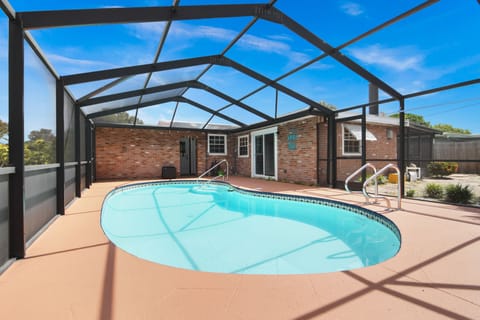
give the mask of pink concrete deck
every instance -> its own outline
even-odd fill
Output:
[[[125,182],[97,182],[69,207],[65,216],[58,218],[33,244],[27,251],[27,258],[16,262],[0,277],[0,319],[390,319],[480,319],[480,210],[476,209],[408,200],[403,201],[404,210],[387,214],[400,228],[403,239],[401,251],[396,257],[378,265],[357,270],[325,274],[274,276],[236,275],[204,273],[177,269],[148,262],[132,256],[110,244],[99,226],[100,207],[105,194],[114,187]],[[295,185],[233,177],[230,182],[237,185],[271,191],[326,197],[362,205],[363,198],[339,190],[314,188]]]

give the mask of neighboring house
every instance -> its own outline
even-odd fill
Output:
[[[328,124],[322,115],[306,115],[301,111],[282,118],[278,123],[265,126],[260,125],[253,129],[241,131],[237,128],[211,125],[204,131],[192,130],[198,127],[194,124],[184,124],[181,129],[155,129],[136,125],[135,129],[122,127],[104,127],[97,124],[96,131],[96,175],[98,179],[127,178],[161,178],[162,167],[174,166],[179,176],[197,176],[209,168],[216,161],[227,159],[232,173],[245,176],[314,185],[328,185]],[[366,138],[367,161],[380,168],[389,163],[397,163],[398,145],[398,119],[375,115],[367,115]],[[362,162],[361,151],[361,122],[357,120],[348,122],[338,122],[336,130],[336,163],[337,181],[344,181],[346,177],[360,167]],[[430,151],[433,137],[433,132],[406,122],[407,132],[430,137]],[[412,153],[412,157],[406,157],[409,165],[418,155]]]

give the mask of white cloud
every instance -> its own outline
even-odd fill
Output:
[[[424,55],[420,53],[415,48],[406,46],[404,47],[390,48],[382,47],[379,43],[361,48],[353,48],[348,51],[352,56],[364,63],[370,65],[375,65],[381,68],[400,72],[410,70],[415,70],[419,71],[422,67],[424,59]]]
[[[280,41],[271,40],[264,38],[259,37],[250,35],[245,35],[239,40],[238,44],[242,47],[249,50],[253,50],[284,55],[292,51],[290,46]]]
[[[208,26],[198,25],[192,25],[185,23],[178,22],[170,29],[169,36],[173,36],[180,37],[184,39],[199,39],[204,38],[216,41],[229,41],[236,36],[236,32],[232,30],[228,29]]]
[[[56,71],[63,75],[80,73],[88,71],[93,71],[106,69],[110,69],[119,67],[119,65],[112,63],[108,61],[92,60],[88,59],[72,58],[65,55],[54,54],[46,52],[47,59],[51,62],[54,67]]]
[[[188,49],[194,46],[193,41],[205,39],[206,40],[223,42],[227,43],[234,39],[239,32],[231,29],[200,25],[194,25],[182,22],[175,22],[170,29],[167,41],[175,41],[175,51]],[[307,54],[295,50],[287,43],[293,40],[286,35],[280,34],[268,35],[264,37],[246,34],[235,44],[242,49],[275,54],[286,57],[293,63],[297,64],[306,62],[311,59]],[[163,32],[164,28],[163,24],[155,23],[146,23],[133,27],[136,36],[141,39],[150,40],[153,38],[159,39]]]
[[[358,16],[363,14],[364,13],[364,9],[360,6],[360,4],[353,2],[347,2],[341,6],[342,11],[348,15],[353,16]]]
[[[217,41],[229,41],[236,36],[236,32],[229,29],[198,25],[193,25],[181,22],[174,22],[170,27],[168,36],[172,37],[176,40],[188,40],[205,38]],[[160,39],[164,31],[165,26],[165,22],[157,22],[153,23],[144,23],[132,26],[134,33],[137,38],[146,40],[150,40],[153,38]]]
[[[163,32],[165,24],[165,22],[155,22],[151,23],[142,23],[130,25],[128,27],[134,35],[136,37],[139,39],[146,40],[151,40],[152,37],[159,39]]]
[[[81,59],[72,58],[56,54],[47,54],[49,60],[53,62],[56,62],[70,65],[75,66],[83,67],[88,66],[95,66],[99,68],[112,68],[117,66],[108,62],[91,60]]]
[[[284,34],[278,34],[276,35],[271,35],[267,37],[270,39],[280,41],[288,41],[290,42],[294,40],[289,36]]]

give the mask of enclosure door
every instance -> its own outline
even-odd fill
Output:
[[[188,137],[186,138],[180,138],[180,174],[184,176],[191,176],[197,174],[196,157],[196,139]]]
[[[266,132],[256,132],[252,133],[252,177],[260,177],[271,178],[276,179],[276,127],[275,131],[269,130]]]

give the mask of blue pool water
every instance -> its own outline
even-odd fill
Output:
[[[239,189],[222,183],[199,184],[188,182],[161,182],[157,183],[138,184],[116,189],[107,196],[102,207],[101,224],[104,232],[115,245],[136,256],[154,262],[180,268],[211,272],[251,274],[291,274],[322,273],[359,268],[379,263],[394,256],[400,248],[400,235],[395,225],[386,218],[366,209],[336,202],[319,199],[252,192]]]

